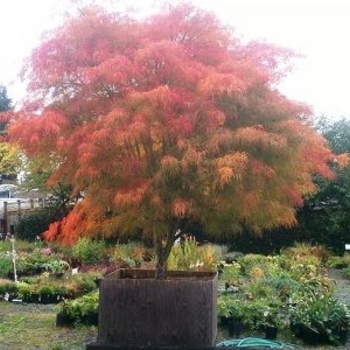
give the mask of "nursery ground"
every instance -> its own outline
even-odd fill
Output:
[[[30,304],[21,304],[5,302],[0,302],[0,350],[17,350],[21,349],[32,350],[84,350],[86,344],[96,340],[97,332],[97,327],[78,326],[77,328],[66,328],[56,327],[55,323],[56,313],[56,306],[52,305]]]
[[[97,327],[78,326],[77,328],[66,328],[56,327],[55,323],[56,313],[56,306],[52,305],[12,303],[2,301],[0,304],[0,350],[16,350],[20,349],[33,350],[85,350],[85,344],[96,341],[97,333]],[[340,271],[334,270],[330,270],[330,276],[336,283],[336,293],[339,299],[346,303],[350,303],[350,281],[346,279],[342,278]],[[346,346],[334,347],[327,346],[309,347],[303,346],[302,349],[319,350],[344,349],[350,349],[350,341]]]

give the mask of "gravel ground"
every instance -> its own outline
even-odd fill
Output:
[[[342,302],[346,304],[350,304],[350,280],[347,279],[343,277],[342,272],[341,270],[337,269],[330,269],[329,272],[329,277],[335,281],[336,287],[336,295],[338,299]]]

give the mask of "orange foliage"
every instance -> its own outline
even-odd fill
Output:
[[[184,199],[180,198],[176,198],[173,204],[173,213],[175,217],[181,217],[179,218],[186,217],[187,214],[188,216],[189,206],[189,205]]]
[[[44,239],[48,241],[52,241],[59,240],[62,244],[66,245],[70,245],[77,241],[79,237],[85,233],[87,224],[87,217],[82,206],[77,204],[72,212],[65,218],[60,222],[56,222],[50,225],[48,230],[43,235]],[[69,232],[69,234],[64,234],[65,232]]]
[[[289,100],[275,89],[276,84],[288,71],[293,54],[289,50],[259,42],[243,43],[212,14],[187,4],[181,4],[144,20],[136,20],[125,14],[111,14],[95,8],[85,9],[80,16],[68,20],[63,26],[52,31],[30,57],[23,70],[23,76],[29,82],[28,98],[10,128],[11,136],[18,141],[28,157],[39,156],[56,164],[56,170],[50,179],[51,183],[62,180],[71,184],[75,194],[83,191],[85,197],[62,222],[51,225],[45,236],[48,240],[59,239],[68,244],[73,242],[81,235],[114,235],[138,232],[176,232],[176,225],[188,219],[199,222],[207,229],[217,233],[237,230],[243,221],[257,232],[277,225],[295,225],[295,207],[301,205],[303,196],[316,190],[311,176],[318,174],[329,178],[333,176],[328,164],[336,159],[341,166],[347,163],[348,157],[333,155],[322,137],[310,127],[312,115],[308,106]]]

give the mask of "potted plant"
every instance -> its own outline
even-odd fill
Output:
[[[47,262],[42,265],[45,270],[48,271],[56,277],[61,278],[64,274],[70,267],[69,263],[63,260],[59,259],[51,259],[51,260]]]
[[[227,328],[230,336],[238,337],[244,329],[245,325],[244,301],[236,297],[230,293],[224,293],[218,296],[218,317],[222,326]]]
[[[255,233],[281,225],[295,224],[295,206],[300,205],[303,196],[314,190],[312,181],[315,174],[330,176],[328,165],[334,158],[321,137],[302,118],[309,110],[287,99],[272,88],[283,74],[284,63],[290,60],[290,52],[262,43],[253,45],[242,42],[212,14],[188,4],[182,3],[144,20],[131,19],[128,15],[114,15],[88,8],[51,33],[26,62],[24,74],[28,78],[31,91],[11,126],[11,135],[28,157],[40,154],[43,164],[50,164],[51,183],[71,185],[72,197],[80,199],[61,221],[51,224],[44,236],[47,241],[58,239],[67,244],[73,244],[82,236],[111,237],[129,235],[154,242],[156,266],[154,271],[122,270],[101,280],[100,289],[99,344],[155,345],[185,345],[209,346],[214,344],[216,332],[216,299],[217,277],[215,272],[200,272],[168,273],[167,262],[173,246],[182,234],[200,228],[213,235],[233,234],[252,228]],[[312,157],[307,157],[311,145],[317,150]],[[62,46],[68,49],[62,55]],[[154,321],[147,323],[153,314]]]
[[[286,328],[286,327],[289,322],[287,313],[285,311],[285,307],[282,303],[278,302],[270,302],[272,301],[266,303],[265,307],[261,308],[261,312],[259,318],[259,326],[263,328],[265,332],[266,339],[276,339],[278,331]]]
[[[348,307],[332,297],[326,297],[298,303],[291,315],[291,319],[292,329],[297,337],[302,339],[309,344],[328,343],[335,344],[346,341],[346,339],[350,324],[350,316]]]
[[[45,283],[47,284],[39,285],[38,287],[39,301],[40,299],[41,303],[46,304],[53,303],[55,297],[54,292],[54,288],[53,286],[49,284],[49,281]]]
[[[71,326],[77,324],[93,325],[97,325],[98,321],[98,292],[92,292],[73,300],[68,301],[64,301],[60,304],[56,318],[56,326]]]

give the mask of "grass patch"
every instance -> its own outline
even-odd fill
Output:
[[[1,302],[0,309],[0,350],[16,350],[21,349],[34,350],[81,350],[85,349],[87,343],[94,341],[97,335],[97,327],[91,327],[81,326],[74,328],[66,328],[56,327],[56,310],[55,306],[50,305],[20,304]]]

